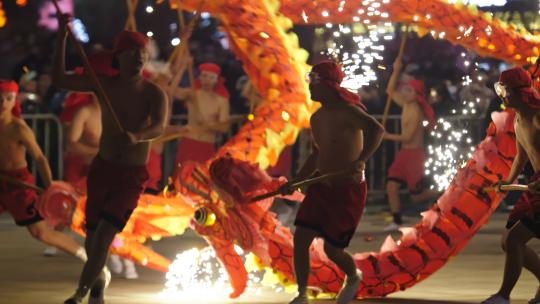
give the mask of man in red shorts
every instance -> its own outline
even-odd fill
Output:
[[[112,55],[119,71],[119,75],[111,77],[99,76],[101,84],[111,103],[112,108],[124,130],[120,130],[105,103],[103,98],[85,76],[66,74],[64,62],[68,20],[67,16],[59,16],[60,29],[53,64],[53,80],[56,86],[74,91],[84,91],[96,93],[102,109],[102,131],[98,154],[94,159],[89,170],[87,187],[88,193],[86,209],[86,225],[87,233],[86,246],[88,254],[88,261],[83,269],[77,291],[65,303],[81,303],[90,289],[90,303],[103,303],[104,279],[98,277],[106,262],[109,246],[118,232],[122,231],[132,212],[136,208],[138,199],[148,176],[146,169],[151,140],[161,135],[165,127],[167,114],[167,99],[164,93],[159,87],[143,78],[141,72],[148,59],[148,52],[146,48],[148,41],[145,35],[137,32],[123,31],[117,37]]]
[[[18,86],[14,81],[6,80],[0,80],[0,145],[2,149],[0,160],[0,211],[8,211],[14,219],[17,225],[26,227],[34,238],[48,245],[56,247],[85,261],[86,257],[85,250],[71,238],[65,234],[53,230],[43,220],[35,206],[36,196],[35,191],[15,185],[1,178],[3,176],[34,185],[34,178],[27,169],[26,154],[27,150],[33,159],[42,178],[45,187],[49,186],[53,180],[48,162],[37,143],[32,131],[20,117],[20,105],[17,100]]]
[[[496,91],[506,107],[513,109],[516,114],[514,125],[516,137],[516,147],[517,153],[508,176],[504,183],[511,183],[515,181],[526,165],[530,161],[535,173],[530,181],[529,192],[525,193],[515,205],[510,215],[501,241],[503,249],[506,253],[506,258],[503,281],[498,292],[481,303],[488,304],[510,304],[510,294],[520,275],[523,267],[530,271],[540,283],[540,260],[536,252],[526,244],[533,238],[540,238],[540,141],[540,96],[532,86],[531,75],[521,68],[512,68],[501,73],[499,81],[496,85]],[[540,288],[533,299],[528,303],[540,303]]]
[[[63,179],[74,187],[77,192],[82,195],[86,195],[86,177],[91,159],[96,155],[101,130],[101,126],[95,117],[100,115],[99,111],[99,107],[92,94],[73,92],[66,97],[62,113],[58,116],[63,126],[63,130],[65,135],[64,139],[63,170]],[[45,256],[51,257],[57,255],[57,247],[49,246],[44,251]],[[66,228],[62,225],[53,228],[58,231],[62,231]],[[99,126],[99,130],[95,129]],[[95,131],[99,131],[97,135]]]
[[[424,172],[425,153],[424,150],[424,130],[423,121],[427,120],[429,129],[435,126],[434,111],[425,99],[425,89],[422,81],[414,79],[410,79],[400,85],[399,90],[393,93],[392,97],[396,104],[402,108],[401,119],[401,134],[395,134],[385,133],[384,139],[400,142],[401,148],[388,171],[386,189],[391,212],[393,217],[393,222],[383,230],[390,231],[398,230],[403,223],[400,211],[399,189],[402,184],[406,184],[410,192],[413,196],[413,200],[422,200],[429,189],[424,189],[422,183]]]
[[[217,136],[220,133],[226,133],[229,129],[229,94],[224,85],[224,79],[220,76],[221,72],[221,68],[217,65],[212,63],[202,63],[198,68],[200,73],[193,90],[189,88],[178,88],[172,94],[174,98],[187,101],[188,115],[187,135],[182,138],[177,148],[176,163],[181,163],[188,161],[205,162],[214,155]]]
[[[73,92],[68,95],[65,103],[64,110],[60,116],[61,121],[65,126],[65,132],[66,136],[65,140],[64,159],[64,180],[73,185],[78,192],[82,194],[86,194],[86,178],[91,161],[97,153],[101,131],[101,125],[96,117],[101,116],[101,111],[94,95],[92,94]]]
[[[309,74],[311,99],[321,102],[322,107],[313,114],[310,121],[314,142],[311,154],[294,180],[299,181],[310,177],[340,171],[346,172],[341,176],[309,187],[305,198],[297,214],[295,222],[296,228],[294,236],[294,266],[299,295],[289,303],[296,304],[308,303],[306,292],[309,272],[309,248],[315,237],[323,237],[325,254],[347,275],[346,281],[337,298],[337,303],[342,304],[347,303],[354,298],[362,275],[358,273],[352,257],[345,250],[354,234],[364,209],[367,191],[367,187],[363,174],[366,160],[373,154],[380,144],[384,131],[383,127],[372,117],[368,115],[358,96],[339,86],[345,75],[337,63],[330,61],[324,61],[314,66]],[[285,194],[292,193],[291,181],[280,189]]]

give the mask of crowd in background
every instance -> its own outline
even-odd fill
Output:
[[[464,101],[475,103],[476,112],[473,116],[485,121],[486,127],[489,120],[489,113],[500,108],[500,102],[493,92],[493,83],[497,81],[501,66],[500,62],[478,58],[459,47],[446,42],[428,37],[418,38],[412,34],[406,49],[402,65],[401,78],[413,78],[423,80],[426,88],[426,98],[433,107],[437,118],[460,113]],[[51,85],[50,68],[55,36],[54,32],[42,29],[27,35],[16,35],[6,43],[0,45],[0,55],[11,59],[0,64],[0,73],[2,77],[17,80],[21,89],[20,98],[23,114],[51,113],[58,115],[62,112],[64,100],[69,92],[59,90]],[[210,24],[197,29],[189,41],[189,47],[193,60],[193,71],[197,74],[196,68],[200,63],[209,62],[216,63],[221,67],[226,87],[230,94],[230,115],[245,114],[250,111],[250,106],[245,94],[245,84],[247,79],[241,63],[229,48],[226,34],[221,31],[218,22],[210,18]],[[378,80],[357,90],[370,114],[379,115],[383,113],[387,97],[385,91],[392,69],[376,69]],[[174,47],[168,42],[164,43],[156,38],[151,49],[152,63],[150,69],[161,69]],[[391,67],[399,44],[399,38],[387,42],[382,66]],[[315,51],[309,40],[315,29],[304,26],[294,29],[307,39],[300,44],[314,55]],[[79,59],[72,46],[68,48],[66,65],[71,71],[81,64]],[[110,47],[111,41],[102,43],[90,43],[85,46],[89,54]],[[186,114],[187,110],[183,102],[173,102],[173,114]],[[298,149],[295,149],[292,172],[297,167]],[[180,86],[190,86],[186,72]],[[392,106],[389,114],[399,114],[400,110],[397,106]],[[311,56],[308,63],[314,64],[317,56]],[[437,52],[425,52],[430,49],[437,49]]]
[[[452,109],[459,109],[462,101],[478,101],[477,111],[478,117],[484,117],[489,109],[498,108],[498,102],[492,89],[500,71],[498,62],[483,63],[479,67],[471,65],[468,70],[463,71],[456,68],[453,75],[441,74],[431,61],[405,62],[401,73],[424,81],[426,86],[426,96],[438,116],[452,115]],[[13,64],[10,72],[3,71],[7,76],[19,82],[21,89],[21,100],[24,113],[59,113],[62,109],[62,103],[67,92],[63,92],[52,87],[49,73],[51,52],[49,43],[39,46],[31,48],[24,48],[14,44],[12,51],[25,49],[25,55],[11,60]],[[195,66],[203,62],[212,62],[221,66],[226,87],[231,95],[231,114],[239,114],[248,112],[246,101],[241,94],[242,87],[241,82],[246,79],[241,62],[237,60],[232,52],[221,45],[218,40],[212,40],[201,42],[194,39],[189,43]],[[389,71],[378,79],[381,80],[361,88],[358,92],[371,114],[382,114],[386,100],[385,89]],[[67,64],[68,68],[74,69],[78,65],[77,55],[71,52]],[[161,60],[166,59],[159,50],[156,59]],[[99,45],[93,45],[87,48],[93,50],[103,48]],[[182,113],[183,107],[175,107],[176,114]],[[188,86],[187,76],[180,85]],[[388,58],[387,66],[391,66],[392,58]],[[468,83],[462,78],[467,75],[470,80]],[[393,109],[390,113],[394,113],[398,109]]]

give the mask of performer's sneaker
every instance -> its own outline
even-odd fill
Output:
[[[88,304],[105,304],[104,297],[104,291],[109,285],[111,281],[111,273],[106,266],[104,267],[100,275],[94,284],[90,291],[90,295],[88,300]]]
[[[528,301],[528,304],[540,304],[540,286],[537,290],[536,294],[535,294],[534,298]]]
[[[309,301],[307,295],[303,294],[305,295],[299,295],[292,300],[289,304],[309,304]]]
[[[401,227],[402,226],[394,222],[393,222],[391,223],[382,230],[385,232],[392,232],[399,231],[399,230]]]
[[[500,294],[496,294],[491,296],[490,297],[482,302],[480,303],[483,304],[510,304],[510,303],[509,299],[506,299],[499,295]]]
[[[81,304],[83,300],[86,296],[89,290],[88,287],[81,287],[76,290],[75,294],[65,301],[64,300],[64,304]]]
[[[88,304],[105,304],[105,302],[103,298],[95,298],[90,296],[88,300]]]
[[[124,278],[129,279],[138,279],[139,276],[138,275],[135,265],[132,260],[125,259],[124,262]]]
[[[53,257],[57,255],[58,251],[59,250],[55,247],[51,246],[47,247],[46,247],[43,253],[44,256],[47,257]]]
[[[362,272],[358,270],[356,272],[356,276],[352,278],[346,278],[344,285],[340,291],[337,297],[336,304],[346,304],[348,303],[355,298],[359,285],[362,279]]]
[[[98,291],[97,289],[93,288],[90,293],[90,295],[88,299],[88,304],[105,304],[104,295],[103,289],[102,289]]]
[[[109,256],[109,267],[112,272],[113,273],[117,275],[121,274],[123,270],[123,266],[121,258],[117,255],[113,255],[115,254]]]

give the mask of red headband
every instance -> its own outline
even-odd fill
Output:
[[[118,53],[128,49],[137,48],[143,48],[147,46],[150,40],[143,34],[138,32],[123,30],[117,37],[114,46],[114,53]]]
[[[218,75],[218,81],[214,88],[214,92],[219,95],[227,99],[229,99],[230,96],[224,84],[225,81],[223,77],[220,76],[221,72],[221,68],[217,65],[212,63],[203,63],[198,66],[199,73],[200,72],[208,72],[213,73]],[[200,89],[201,87],[200,81],[201,80],[197,79],[194,85],[195,89]]]
[[[198,66],[198,70],[201,72],[210,72],[219,75],[221,74],[221,68],[217,65],[213,63],[203,63]]]
[[[0,80],[0,92],[3,93],[14,93],[18,94],[19,88],[16,82],[12,80]],[[21,108],[19,100],[16,100],[15,106],[13,107],[12,112],[13,115],[19,118],[21,117]]]
[[[406,83],[404,85],[413,89],[417,96],[417,101],[420,105],[424,114],[424,118],[428,121],[428,126],[427,124],[428,129],[433,129],[436,125],[434,112],[430,104],[426,101],[425,96],[425,87],[423,81],[415,79],[411,79]]]
[[[540,109],[540,96],[536,90],[532,86],[532,82],[531,75],[526,71],[520,67],[516,67],[508,70],[503,71],[500,76],[499,81],[504,85],[516,90],[520,93],[521,97],[521,101],[529,107],[536,109]]]
[[[358,95],[351,92],[345,88],[341,87],[340,85],[345,75],[340,66],[334,61],[327,60],[319,63],[314,66],[311,71],[316,74],[320,77],[320,81],[326,84],[330,87],[334,89],[343,100],[349,104],[358,106],[364,110],[366,110],[365,106]]]

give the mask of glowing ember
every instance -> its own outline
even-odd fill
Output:
[[[175,260],[169,267],[169,271],[166,276],[167,281],[165,285],[165,289],[161,294],[164,298],[169,299],[179,298],[186,299],[186,298],[199,299],[203,295],[213,298],[220,299],[227,298],[232,289],[228,285],[227,274],[216,259],[214,251],[209,246],[201,250],[194,248],[183,252],[177,255]],[[212,292],[207,291],[212,290]]]
[[[463,166],[467,160],[471,157],[475,145],[468,131],[469,127],[463,128],[456,126],[458,121],[465,120],[471,122],[478,118],[476,113],[478,112],[477,107],[481,100],[478,98],[475,100],[463,100],[461,110],[452,109],[452,113],[460,115],[454,115],[447,118],[439,118],[436,127],[430,134],[432,144],[428,146],[428,158],[425,164],[425,174],[432,176],[434,183],[431,188],[435,188],[440,191],[444,190],[448,187],[459,167]],[[462,77],[462,83],[463,87],[469,86],[473,81],[469,75]]]
[[[374,0],[366,0],[362,3],[366,6],[366,10],[362,9],[358,11],[358,15],[352,19],[357,23],[350,25],[338,25],[337,28],[330,23],[326,24],[326,29],[333,29],[332,34],[332,38],[326,51],[327,54],[337,59],[342,63],[343,69],[346,75],[342,83],[342,86],[354,91],[377,80],[377,76],[374,70],[381,66],[380,62],[383,60],[382,53],[385,49],[381,41],[393,39],[393,25],[389,22],[370,23],[369,17],[380,16],[383,18],[388,18],[388,13],[379,11],[381,4]],[[350,52],[343,49],[344,45],[353,45]],[[340,1],[340,8],[345,7],[346,1]],[[360,23],[362,19],[364,24]]]
[[[378,63],[383,60],[382,53],[385,47],[379,42],[386,38],[386,27],[378,25],[368,25],[368,32],[361,34],[354,34],[351,39],[355,45],[356,50],[352,53],[343,51],[342,47],[343,43],[333,42],[331,47],[327,48],[327,53],[334,57],[339,59],[342,64],[346,76],[342,83],[342,86],[352,90],[355,90],[372,82],[377,80],[377,76],[374,70],[382,64]],[[338,30],[333,32],[333,38],[337,38],[350,36],[351,32],[351,27],[340,25]]]
[[[165,288],[158,297],[170,301],[180,300],[184,301],[189,300],[200,303],[208,303],[214,301],[221,302],[228,297],[232,289],[229,284],[228,275],[216,257],[214,251],[210,246],[203,249],[194,248],[183,252],[177,255],[175,260],[169,267],[169,271],[166,276]],[[246,294],[260,295],[263,287],[271,288],[274,292],[281,292],[285,290],[293,290],[295,286],[284,287],[279,285],[279,281],[272,271],[258,269],[254,262],[254,256],[250,254],[246,255],[240,247],[234,246],[237,253],[244,259],[246,269],[248,272],[248,278]]]

